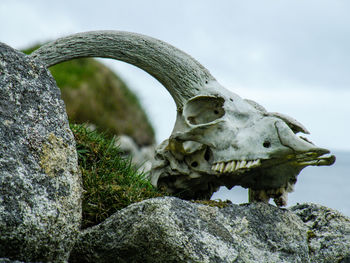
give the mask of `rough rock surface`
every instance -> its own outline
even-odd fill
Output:
[[[257,203],[242,205],[231,205],[225,208],[211,207],[186,201],[172,197],[166,197],[147,200],[130,206],[113,215],[104,222],[82,232],[75,247],[72,252],[70,262],[346,262],[350,254],[350,224],[349,219],[334,211],[316,205],[306,204],[294,207],[292,211],[261,203]]]
[[[48,70],[22,53],[0,43],[0,193],[0,257],[29,262],[62,262],[66,261],[78,233],[81,217],[81,180],[78,166],[74,139],[68,125],[64,104],[60,98],[60,92]]]
[[[0,258],[0,263],[25,263],[23,261],[13,260],[6,258]]]
[[[300,204],[302,205],[297,205],[291,208],[292,211],[299,216],[308,228],[307,235],[307,239],[309,248],[310,262],[346,262],[350,263],[350,218],[347,217],[336,211],[326,207],[314,204]]]

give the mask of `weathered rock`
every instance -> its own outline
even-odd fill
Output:
[[[46,68],[22,53],[0,43],[0,193],[0,256],[13,260],[41,262],[65,262],[73,245],[79,228],[81,217],[81,180],[77,162],[77,158],[74,139],[68,125],[64,104],[60,98],[60,92],[56,85],[54,80]]]
[[[211,207],[186,201],[172,197],[166,197],[147,200],[130,206],[113,215],[104,222],[82,232],[75,247],[72,252],[69,262],[347,262],[350,252],[349,219],[334,211],[316,205],[306,204],[294,207],[290,210],[278,208],[269,204],[259,203],[240,205],[231,205],[225,208]]]
[[[0,263],[25,263],[23,261],[13,260],[6,258],[0,258]],[[26,263],[28,263],[27,261]]]
[[[308,228],[307,237],[309,248],[310,262],[350,262],[350,219],[337,211],[330,209],[326,207],[314,204],[300,204],[302,205],[297,205],[291,208],[292,211],[299,216]]]

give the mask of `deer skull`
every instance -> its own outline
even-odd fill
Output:
[[[298,175],[303,168],[310,165],[331,165],[335,160],[334,156],[322,157],[328,150],[317,147],[306,139],[295,134],[299,132],[308,133],[306,129],[294,119],[282,114],[268,112],[261,106],[255,102],[243,99],[222,87],[202,65],[185,53],[168,44],[153,38],[133,33],[117,31],[93,31],[68,36],[47,44],[30,55],[48,67],[58,63],[80,57],[101,57],[112,58],[132,64],[144,70],[159,80],[174,98],[177,108],[177,119],[171,136],[159,146],[156,155],[156,161],[153,167],[151,178],[153,184],[186,199],[199,198],[208,198],[222,185],[231,188],[237,184],[250,189],[250,201],[268,201],[272,196],[279,207],[287,203],[287,193],[292,191]]]

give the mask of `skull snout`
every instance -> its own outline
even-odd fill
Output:
[[[320,148],[309,142],[295,135],[293,131],[287,126],[287,124],[282,121],[278,121],[274,123],[279,137],[279,139],[282,145],[289,148],[298,154],[301,153],[309,153],[307,152],[315,153],[319,155],[321,155],[329,153],[330,151],[326,149],[322,148]]]

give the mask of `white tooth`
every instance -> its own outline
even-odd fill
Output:
[[[244,162],[246,162],[242,160],[240,163],[240,168],[239,166],[240,169],[244,168],[244,164],[245,166]]]
[[[231,168],[231,172],[235,171],[236,166],[236,162],[234,160],[230,163],[232,163]]]
[[[240,165],[240,168],[246,168],[246,163],[248,163],[244,160],[243,160]]]
[[[246,165],[247,168],[250,168],[252,165],[253,161],[248,161]]]
[[[220,162],[216,164],[216,171],[219,172],[220,172],[221,164]]]
[[[217,163],[212,165],[212,170],[217,171],[218,171],[218,165],[220,164]]]
[[[223,162],[221,163],[220,164],[220,171],[219,169],[220,173],[223,173],[223,171],[225,167],[225,163]]]
[[[253,161],[252,166],[255,166],[253,167],[257,166],[258,162],[258,160],[254,160],[256,161]]]
[[[233,162],[231,161],[232,162],[228,162],[226,165],[224,172],[228,172],[231,171],[232,166]]]
[[[261,160],[259,159],[258,159],[254,161],[254,167],[256,167],[260,165],[261,164]]]
[[[242,163],[238,160],[237,159],[236,164],[235,170],[241,169],[240,168],[240,163]]]
[[[226,162],[228,163],[225,163],[224,172],[226,173],[229,166],[230,166],[230,162]]]

